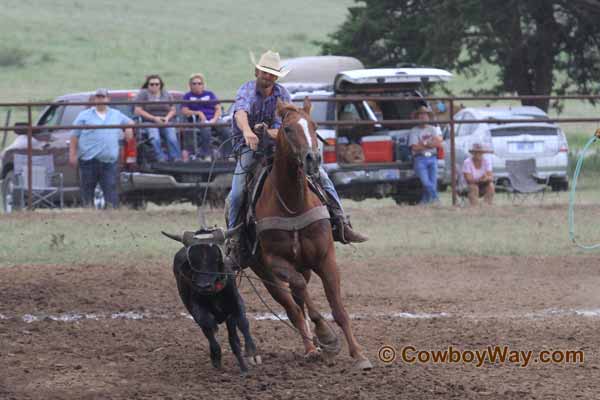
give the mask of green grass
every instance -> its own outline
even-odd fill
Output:
[[[122,88],[138,88],[143,82],[144,76],[151,73],[162,74],[169,89],[186,89],[188,75],[194,72],[205,72],[209,88],[224,98],[232,96],[241,83],[253,77],[253,69],[249,57],[249,51],[253,51],[257,57],[267,48],[277,50],[285,57],[315,55],[319,48],[311,42],[325,39],[345,18],[352,0],[338,0],[324,1],[315,0],[270,2],[265,0],[244,1],[222,0],[217,2],[177,0],[168,1],[152,0],[129,2],[110,0],[95,2],[80,0],[3,0],[0,18],[0,55],[9,53],[11,48],[19,52],[17,62],[10,57],[7,67],[0,66],[0,101],[49,99],[68,92],[93,90],[97,87]]]
[[[516,207],[505,194],[498,194],[495,206],[475,209],[450,207],[451,201],[448,193],[444,193],[441,200],[446,206],[439,208],[396,206],[390,199],[359,202],[346,201],[345,205],[353,220],[354,226],[370,236],[370,241],[355,247],[337,245],[340,260],[366,260],[375,257],[394,257],[410,255],[460,256],[568,256],[589,254],[574,247],[568,240],[567,211],[567,193],[548,193],[543,200],[532,197]],[[55,212],[44,210],[33,213],[2,216],[0,220],[0,266],[47,264],[107,264],[116,262],[140,265],[153,262],[164,262],[167,269],[179,244],[160,235],[161,229],[173,233],[194,229],[198,226],[197,210],[191,206],[182,205],[165,207],[150,206],[146,211],[123,210],[108,212],[85,211],[78,209]],[[586,243],[600,243],[600,227],[598,217],[600,198],[600,180],[594,180],[595,190],[580,191],[577,197],[576,216],[576,231]],[[223,211],[218,209],[207,212],[207,220],[210,225],[223,225]]]

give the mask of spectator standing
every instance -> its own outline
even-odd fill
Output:
[[[464,161],[462,170],[465,181],[468,186],[468,196],[471,207],[479,205],[479,198],[483,197],[487,204],[492,205],[495,192],[495,188],[493,178],[492,166],[491,162],[484,154],[492,152],[480,143],[474,143],[469,151],[472,155]]]
[[[409,137],[409,144],[413,157],[415,172],[419,179],[423,187],[423,191],[420,204],[439,203],[437,188],[437,154],[438,150],[442,145],[442,136],[440,128],[429,124],[433,116],[433,112],[428,106],[420,105],[412,114],[412,118],[421,121],[418,125],[412,128]]]
[[[117,179],[118,171],[119,143],[121,137],[122,129],[116,128],[85,129],[85,125],[116,125],[133,124],[133,121],[118,110],[108,107],[109,94],[107,89],[98,89],[92,99],[98,104],[81,112],[72,124],[83,127],[73,131],[71,135],[69,153],[69,162],[74,168],[79,164],[81,198],[85,207],[93,206],[94,192],[97,184],[101,186],[107,206],[109,204],[114,208],[118,207]],[[133,136],[133,132],[131,128],[126,128],[125,137],[130,140]]]
[[[168,159],[171,161],[177,161],[181,160],[181,152],[175,127],[165,127],[155,128],[147,128],[158,161],[165,161],[167,156],[162,149],[161,142],[161,135],[165,136],[168,152]],[[142,117],[144,122],[156,124],[167,124],[176,114],[176,108],[173,104],[164,103],[160,104],[152,104],[136,105],[134,108],[134,114]],[[149,75],[135,99],[140,102],[151,101],[161,102],[173,100],[172,96],[164,89],[164,83],[162,79],[159,75]]]
[[[203,73],[196,73],[191,75],[188,83],[191,90],[184,95],[183,100],[200,100],[206,102],[200,103],[188,103],[183,105],[181,110],[182,114],[190,120],[194,119],[199,122],[213,124],[219,122],[222,113],[221,106],[216,95],[211,91],[206,89],[206,81]],[[231,155],[231,142],[226,140],[231,137],[231,130],[226,126],[208,126],[204,125],[194,130],[197,135],[198,148],[192,150],[197,152],[195,156],[206,161],[211,159],[212,153],[211,141],[213,130],[219,139],[219,143],[223,143],[220,156],[225,159]],[[193,147],[194,138],[189,134],[184,137],[185,146],[188,151]]]

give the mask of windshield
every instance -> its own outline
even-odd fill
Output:
[[[515,136],[521,135],[544,136],[555,136],[559,133],[557,128],[549,127],[525,126],[519,127],[510,127],[492,128],[491,133],[492,137]]]

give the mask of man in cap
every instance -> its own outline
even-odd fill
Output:
[[[117,179],[118,171],[119,143],[123,129],[113,128],[86,129],[85,125],[116,125],[133,124],[133,121],[118,110],[108,107],[109,94],[107,89],[97,89],[91,100],[97,104],[81,112],[72,124],[83,128],[73,130],[70,140],[69,162],[74,168],[79,164],[81,200],[84,206],[91,206],[93,203],[95,187],[99,183],[103,192],[106,203],[114,208],[118,207]],[[125,136],[129,141],[133,136],[132,128],[125,128]]]
[[[273,145],[282,121],[276,114],[277,101],[280,100],[285,103],[291,103],[291,96],[285,88],[276,82],[278,78],[285,76],[289,71],[281,65],[279,53],[268,51],[261,56],[258,63],[254,62],[256,79],[243,84],[238,90],[233,108],[232,131],[234,151],[239,155],[229,198],[230,207],[228,217],[228,227],[233,228],[238,220],[243,196],[246,172],[251,171],[257,162],[253,155],[260,143],[264,148]],[[366,237],[353,230],[344,214],[340,199],[330,179],[321,166],[320,171],[321,184],[330,198],[330,207],[333,215],[332,219],[337,229],[337,238],[346,243],[367,241]],[[261,131],[265,132],[259,137],[255,132]]]
[[[487,147],[479,143],[474,143],[469,151],[472,155],[464,161],[462,171],[465,181],[468,186],[468,197],[471,206],[477,206],[479,202],[479,198],[483,197],[485,202],[491,206],[495,192],[492,169],[492,162],[483,154],[492,153]]]
[[[442,145],[442,136],[440,128],[429,124],[433,114],[432,110],[428,106],[421,104],[412,114],[412,119],[416,119],[421,122],[410,130],[409,145],[412,152],[415,172],[422,184],[423,191],[420,204],[439,203],[437,191],[437,151]]]

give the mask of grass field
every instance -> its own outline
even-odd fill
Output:
[[[156,0],[129,2],[106,0],[99,2],[76,0],[3,0],[0,18],[0,73],[0,101],[15,100],[45,100],[68,92],[92,90],[97,87],[122,88],[138,88],[143,82],[144,76],[151,73],[161,74],[170,89],[185,89],[189,74],[201,71],[205,73],[209,87],[223,97],[233,95],[239,85],[254,75],[248,52],[253,51],[257,56],[268,47],[277,50],[285,57],[315,55],[319,48],[311,42],[325,39],[345,18],[351,0],[333,0],[329,1],[307,0],[300,4],[295,1],[270,2],[263,0],[247,1],[223,0],[219,2],[175,0],[167,2]],[[15,65],[2,66],[2,55]]]
[[[536,198],[527,199],[517,206],[505,194],[497,194],[496,207],[476,209],[450,207],[451,201],[449,193],[443,193],[442,202],[447,206],[440,208],[397,206],[390,199],[359,202],[345,201],[355,225],[372,237],[369,244],[355,249],[345,246],[338,246],[341,257],[348,259],[368,259],[377,255],[390,257],[429,254],[444,256],[504,256],[573,255],[586,253],[577,250],[568,240],[567,209],[568,193],[548,193],[543,200]],[[139,263],[161,260],[167,263],[171,255],[167,250],[175,250],[177,245],[160,234],[161,230],[175,233],[198,228],[197,209],[191,206],[180,205],[167,207],[150,206],[147,211],[122,210],[110,212],[97,212],[73,209],[62,212],[42,211],[25,215],[19,213],[3,217],[0,226],[0,265],[31,264],[64,264],[109,263],[116,259],[135,259]],[[583,189],[577,196],[576,219],[576,232],[586,242],[600,242],[600,226],[597,216],[600,194],[599,190],[586,190],[586,186],[598,187],[598,180],[584,180],[580,183]],[[223,210],[208,210],[207,215],[208,224],[223,226]]]

